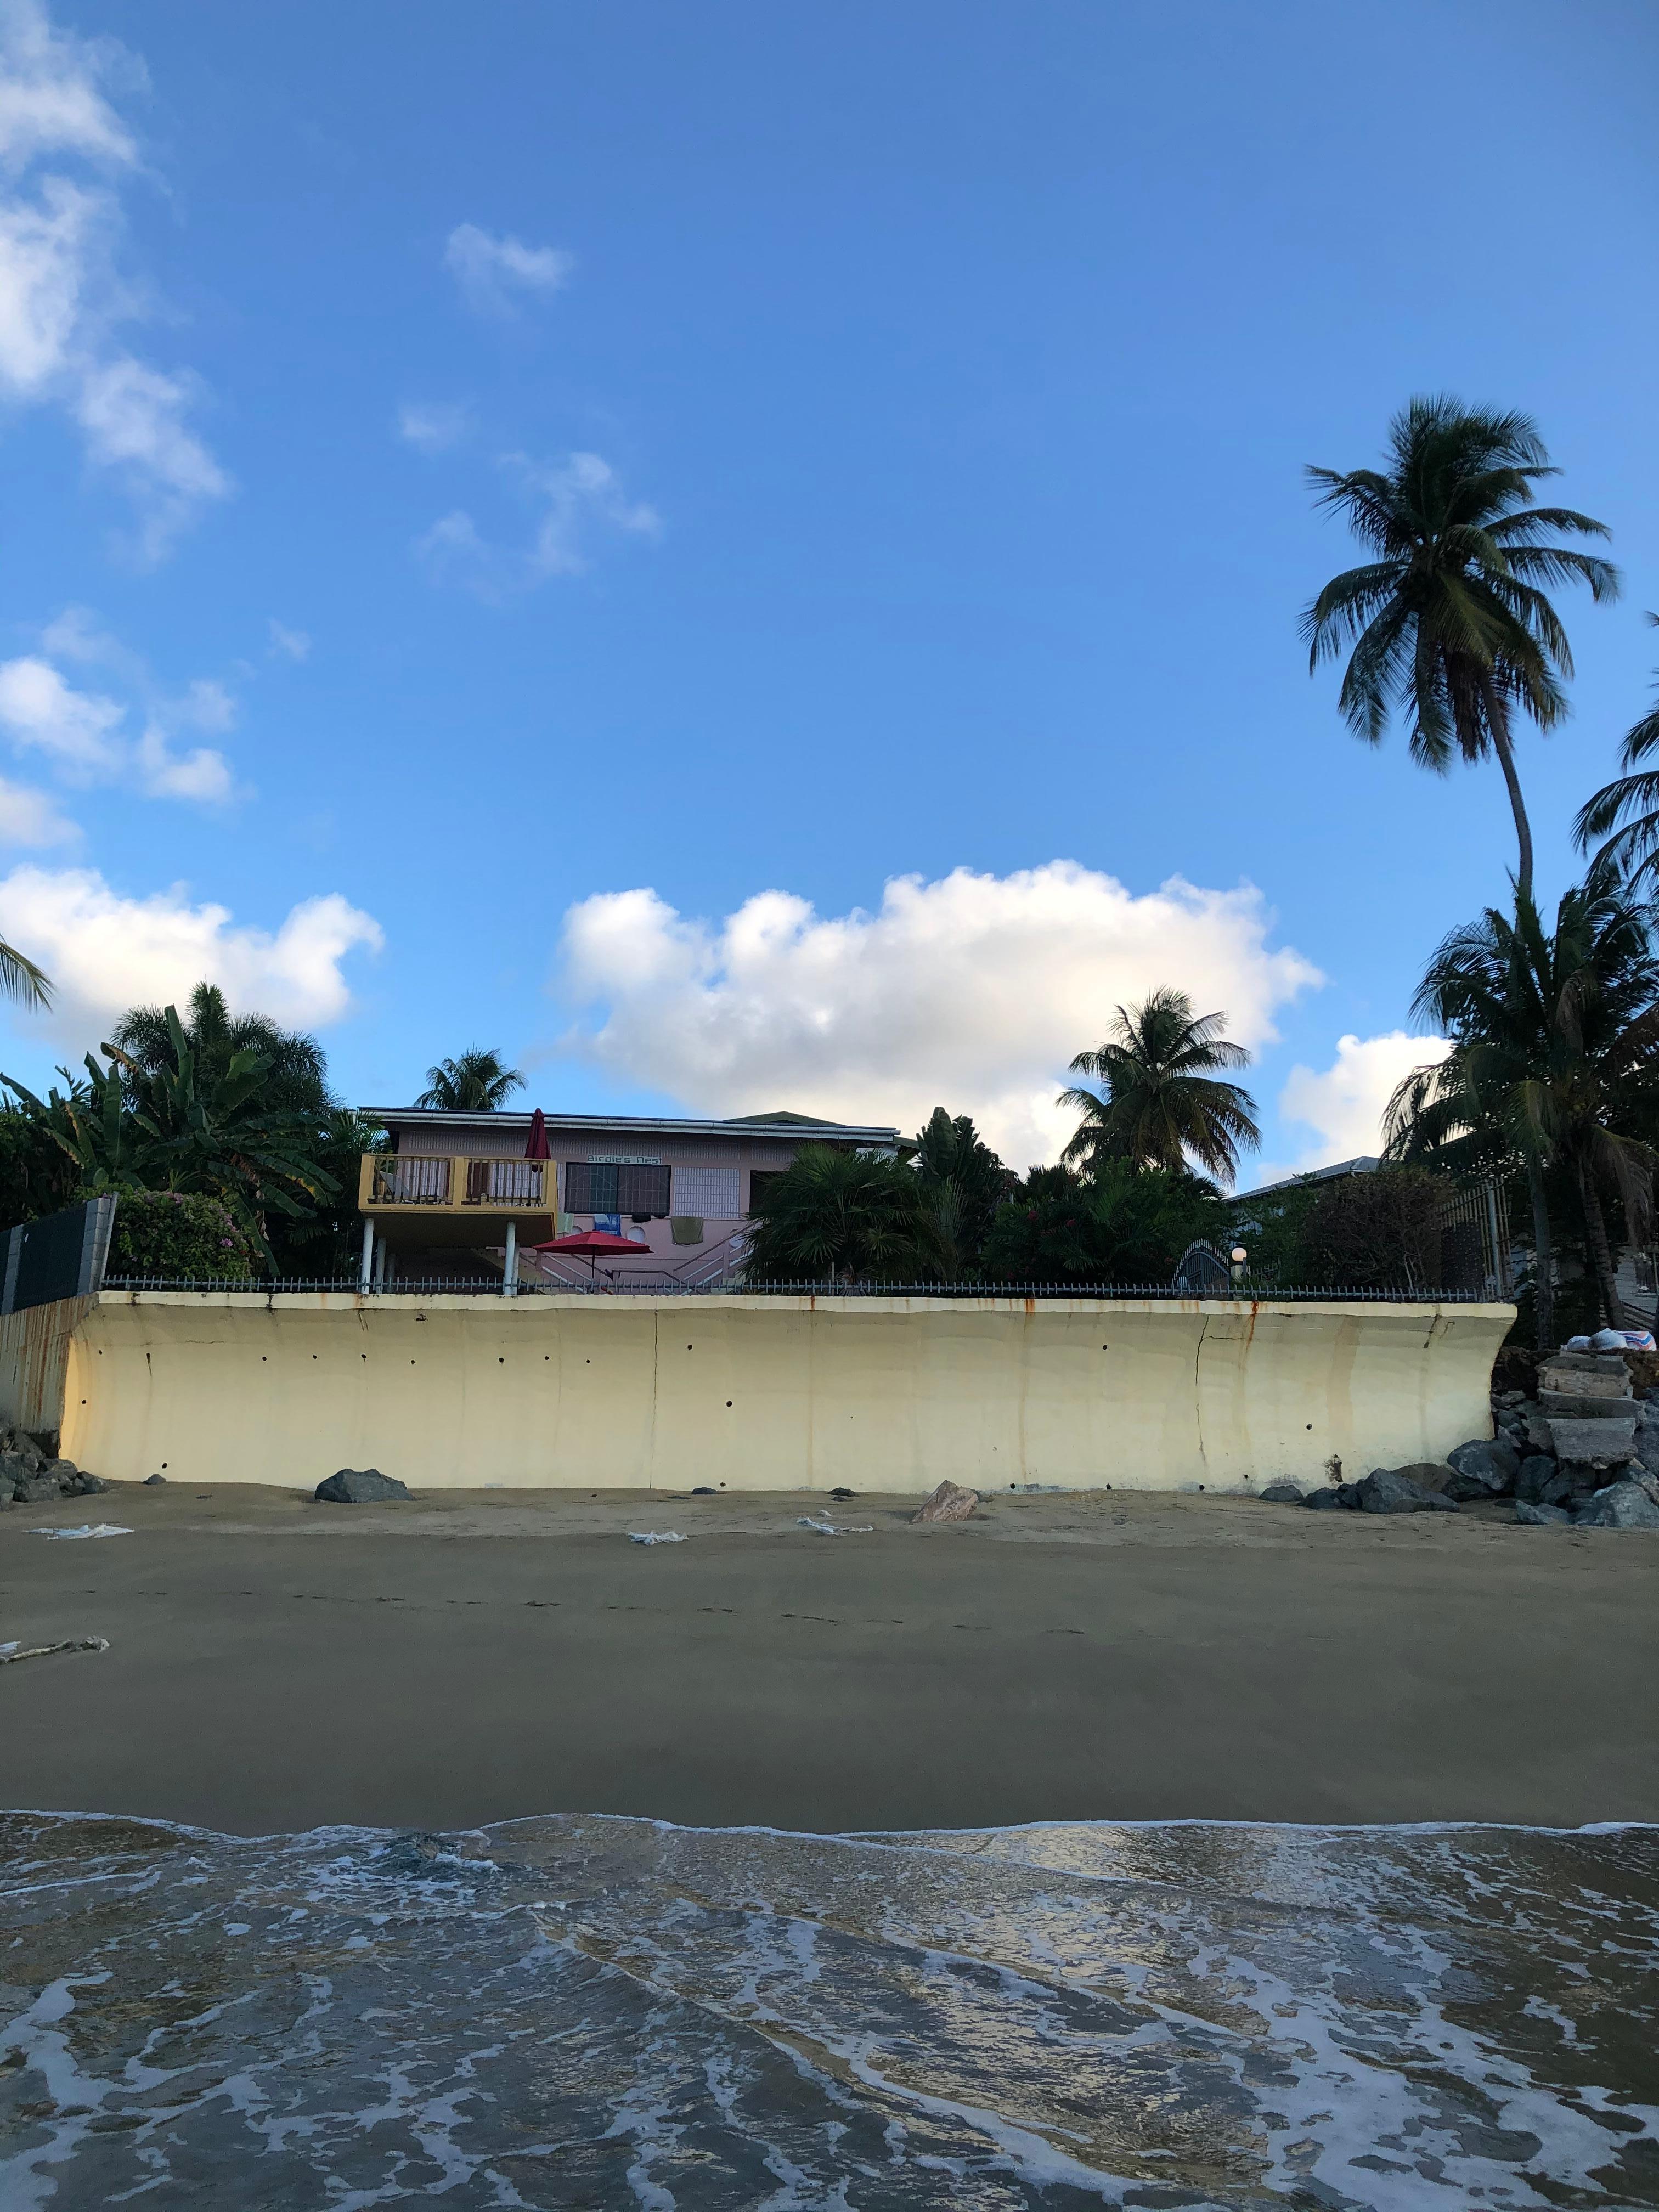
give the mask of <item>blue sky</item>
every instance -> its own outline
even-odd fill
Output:
[[[1435,779],[1347,737],[1295,637],[1298,608],[1352,550],[1309,506],[1301,465],[1369,463],[1412,392],[1443,389],[1532,410],[1564,470],[1560,496],[1609,522],[1626,590],[1616,608],[1566,605],[1579,668],[1572,723],[1522,748],[1547,890],[1569,878],[1568,822],[1649,696],[1659,581],[1652,388],[1657,18],[1645,4],[1315,6],[662,5],[223,9],[151,3],[0,10],[0,389],[9,498],[0,542],[0,925],[61,982],[56,1022],[5,1016],[5,1066],[37,1079],[133,997],[178,995],[198,973],[325,1036],[342,1089],[370,1103],[407,1100],[436,1055],[490,1042],[532,1070],[527,1103],[733,1112],[776,1105],[907,1121],[937,1102],[977,1113],[1019,1166],[1054,1148],[1054,1082],[1123,998],[1176,981],[1256,1043],[1268,1166],[1352,1152],[1414,1047],[1399,1041],[1417,971],[1443,931],[1504,891],[1511,832],[1494,768]]]

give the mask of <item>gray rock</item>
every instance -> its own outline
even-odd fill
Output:
[[[1288,1481],[1279,1481],[1267,1485],[1258,1495],[1261,1501],[1274,1504],[1299,1504],[1304,1502],[1304,1493],[1297,1485]]]
[[[1634,1401],[1626,1395],[1593,1395],[1540,1390],[1539,1402],[1540,1411],[1554,1424],[1563,1419],[1581,1421],[1610,1419],[1628,1420],[1635,1411]]]
[[[9,1450],[0,1454],[0,1492],[9,1495],[12,1487],[18,1482],[33,1477],[40,1472],[42,1463],[38,1455]]]
[[[82,1470],[77,1475],[74,1487],[74,1495],[94,1495],[106,1493],[112,1486],[106,1480]]]
[[[1540,1492],[1534,1502],[1540,1504],[1566,1507],[1575,1496],[1575,1486],[1570,1472],[1559,1469]]]
[[[1552,1525],[1571,1526],[1572,1516],[1558,1506],[1531,1503],[1522,1499],[1517,1501],[1515,1510],[1515,1521],[1523,1525],[1548,1526]]]
[[[1542,1454],[1528,1455],[1522,1460],[1516,1479],[1514,1493],[1517,1500],[1535,1504],[1543,1498],[1547,1487],[1559,1479],[1557,1463],[1553,1457]],[[1569,1486],[1567,1478],[1560,1477],[1563,1487]]]
[[[1639,1420],[1633,1441],[1634,1460],[1648,1473],[1659,1474],[1659,1419],[1650,1418]]]
[[[1364,1512],[1375,1514],[1413,1513],[1432,1510],[1458,1511],[1456,1501],[1441,1492],[1420,1487],[1404,1470],[1373,1469],[1357,1486],[1358,1505]]]
[[[1539,1407],[1534,1406],[1528,1409],[1527,1424],[1526,1449],[1534,1454],[1555,1455],[1555,1446],[1550,1422]]]
[[[167,1481],[166,1475],[157,1472],[144,1479],[144,1486],[165,1486]]]
[[[1358,1510],[1360,1504],[1359,1491],[1360,1486],[1358,1483],[1345,1481],[1338,1486],[1334,1492],[1339,1507]]]
[[[1511,1488],[1518,1471],[1521,1456],[1507,1438],[1495,1437],[1489,1440],[1474,1439],[1461,1444],[1446,1455],[1454,1475],[1446,1485],[1447,1494],[1456,1499],[1503,1495]]]
[[[13,1496],[19,1504],[30,1504],[56,1501],[64,1494],[57,1479],[43,1474],[27,1475],[14,1482]]]
[[[1545,1393],[1597,1398],[1610,1396],[1628,1397],[1632,1392],[1628,1370],[1623,1359],[1616,1355],[1571,1355],[1557,1358],[1544,1364],[1538,1372],[1538,1386],[1540,1396]]]
[[[386,1477],[377,1469],[356,1470],[344,1468],[319,1484],[313,1494],[315,1500],[357,1504],[392,1499],[408,1499],[410,1494],[400,1480]]]
[[[1451,1470],[1445,1462],[1407,1463],[1392,1470],[1416,1484],[1419,1489],[1443,1493],[1451,1477]]]
[[[1634,1481],[1619,1481],[1597,1492],[1574,1516],[1574,1526],[1659,1530],[1659,1506],[1643,1487]]]
[[[1635,1455],[1635,1423],[1633,1411],[1630,1418],[1623,1419],[1566,1419],[1552,1417],[1550,1425],[1559,1460],[1601,1472],[1621,1467]]]
[[[1305,1508],[1319,1510],[1338,1510],[1343,1502],[1334,1486],[1312,1491],[1301,1501]]]

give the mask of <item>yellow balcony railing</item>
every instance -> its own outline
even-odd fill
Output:
[[[475,1158],[376,1153],[362,1156],[359,1200],[362,1210],[477,1211],[489,1213],[545,1215],[556,1208],[555,1163],[499,1158]]]

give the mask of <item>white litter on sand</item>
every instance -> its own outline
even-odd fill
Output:
[[[628,1531],[629,1540],[638,1544],[653,1545],[683,1542],[688,1540],[683,1534],[677,1532],[640,1532]]]
[[[817,1532],[834,1536],[863,1533],[873,1533],[872,1524],[864,1524],[858,1526],[839,1526],[828,1521],[808,1516],[799,1518],[796,1525],[811,1528]]]
[[[106,1651],[109,1647],[107,1639],[94,1637],[60,1641],[39,1646],[24,1648],[16,1641],[0,1645],[0,1665],[5,1665],[39,1656],[69,1651]]]
[[[60,1528],[38,1528],[27,1532],[54,1540],[72,1540],[108,1537],[133,1533],[132,1528],[115,1524],[100,1523]]]

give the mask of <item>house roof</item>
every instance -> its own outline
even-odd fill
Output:
[[[1249,1190],[1233,1194],[1230,1203],[1237,1203],[1274,1194],[1302,1186],[1375,1171],[1382,1164],[1377,1156],[1357,1156],[1352,1158],[1310,1170]]]
[[[718,1120],[657,1115],[588,1115],[543,1111],[548,1130],[584,1136],[653,1134],[690,1137],[772,1138],[799,1141],[810,1133],[847,1143],[889,1146],[899,1142],[897,1129],[886,1126],[844,1124],[790,1113]],[[392,1126],[420,1127],[446,1126],[500,1129],[529,1128],[530,1113],[466,1112],[410,1107],[360,1108],[364,1119]]]

